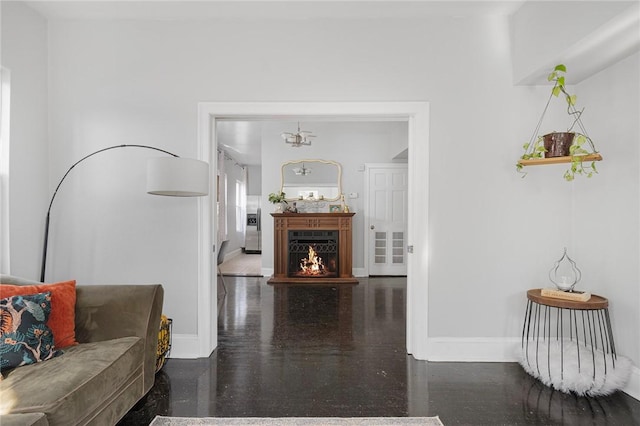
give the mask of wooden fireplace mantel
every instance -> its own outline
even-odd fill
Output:
[[[352,218],[355,213],[270,213],[274,218],[274,275],[268,280],[269,284],[291,283],[298,284],[325,284],[329,283],[342,284],[354,284],[359,282],[352,276]],[[338,276],[330,278],[311,278],[289,277],[287,269],[288,261],[288,230],[337,230],[339,234],[338,250],[339,254],[338,271]]]

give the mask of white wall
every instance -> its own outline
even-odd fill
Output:
[[[432,165],[432,175],[433,237],[432,298],[434,319],[449,300],[458,300],[458,289],[469,287],[471,296],[488,283],[483,291],[502,296],[506,284],[540,248],[534,245],[513,260],[513,233],[507,225],[519,225],[522,215],[515,209],[521,181],[512,168],[523,137],[530,132],[530,122],[523,123],[519,115],[526,116],[536,90],[511,87],[507,24],[506,19],[435,19],[427,20],[342,21],[244,22],[54,21],[50,23],[51,110],[52,176],[58,177],[71,160],[108,144],[128,142],[148,143],[187,156],[196,156],[196,102],[222,100],[428,100],[432,106]],[[133,190],[135,164],[124,164],[124,157],[134,163],[134,154],[121,153],[110,167],[119,173],[108,178],[84,175],[65,188],[69,201],[58,200],[57,236],[53,239],[52,278],[76,277],[82,282],[163,282],[168,292],[166,307],[177,333],[195,333],[196,261],[195,200],[158,199]],[[494,323],[508,324],[521,319],[519,301],[530,282],[506,290],[512,300],[504,300],[492,314],[474,323],[478,329],[469,329],[465,321],[431,322],[435,336],[515,335],[516,325],[507,330],[494,327]],[[506,281],[489,273],[480,283],[474,271],[493,264],[495,258],[507,258]],[[317,59],[306,70],[282,66],[284,59],[301,50]],[[98,212],[82,205],[88,182],[103,186],[87,204]],[[468,275],[454,276],[450,262],[471,262]],[[479,227],[473,220],[490,219],[490,225]],[[130,229],[142,221],[147,225],[138,231]],[[93,221],[96,216],[106,217],[107,224]],[[552,239],[542,245],[563,246]],[[471,300],[465,310],[478,310]],[[127,251],[119,249],[128,238]],[[212,41],[226,39],[224,46]],[[273,186],[263,180],[263,188]]]
[[[252,165],[247,167],[247,195],[261,195],[262,181],[262,166]]]
[[[71,161],[92,150],[114,143],[150,143],[189,157],[196,157],[196,106],[199,101],[342,101],[417,100],[430,102],[430,161],[423,164],[430,169],[430,265],[428,313],[434,358],[462,358],[464,353],[448,350],[438,340],[462,345],[479,340],[499,345],[520,335],[526,289],[547,285],[547,272],[565,246],[576,247],[576,260],[601,258],[614,265],[619,254],[602,250],[601,236],[578,251],[578,232],[566,224],[583,212],[572,204],[572,186],[561,179],[562,171],[554,166],[532,170],[524,180],[515,173],[515,163],[538,118],[548,94],[549,87],[513,87],[507,18],[437,18],[429,19],[262,21],[55,21],[50,23],[51,180],[56,180]],[[174,319],[175,334],[197,333],[196,201],[145,196],[139,164],[148,153],[125,153],[120,150],[84,168],[58,201],[51,275],[55,279],[77,278],[82,283],[115,282],[162,282],[166,290],[165,312]],[[608,208],[602,221],[616,231],[638,228],[637,215],[614,216]],[[629,307],[615,312],[617,324],[637,324],[638,297]],[[627,148],[612,144],[601,148],[606,159],[626,156]],[[288,66],[289,60],[301,52],[314,60],[304,68]],[[594,78],[587,93],[605,92],[609,83]],[[638,271],[619,271],[618,279],[637,284]],[[619,241],[620,251],[637,252],[636,242]],[[617,115],[603,107],[601,123],[615,122]],[[265,172],[263,197],[277,187]],[[633,346],[622,346],[626,355],[639,358]],[[634,76],[621,71],[621,86]],[[638,90],[625,93],[637,104]],[[637,147],[637,131],[627,139]],[[352,169],[344,182],[357,180]],[[341,152],[331,152],[321,157],[337,157]],[[637,206],[637,189],[630,200]],[[272,159],[274,167],[284,158]],[[419,190],[411,197],[425,196]]]
[[[2,65],[11,71],[11,102],[10,181],[10,273],[32,279],[39,279],[45,217],[50,195],[50,189],[48,185],[48,171],[47,88],[47,20],[20,2],[2,2],[2,40],[1,59]]]
[[[521,318],[523,291],[540,283],[530,277],[533,271],[546,271],[549,260],[531,263],[530,259],[567,245],[564,233],[556,224],[554,211],[542,206],[551,205],[559,212],[568,204],[565,186],[554,192],[541,191],[546,183],[557,179],[543,174],[523,182],[512,167],[533,124],[548,90],[512,87],[506,19],[435,19],[427,20],[341,21],[269,22],[91,22],[59,21],[50,23],[52,122],[53,175],[84,153],[110,143],[147,142],[186,156],[195,156],[197,101],[234,100],[428,100],[432,106],[431,135],[432,169],[432,265],[429,312],[434,319],[448,317],[448,321],[431,321],[433,336],[516,336]],[[167,310],[173,319],[176,333],[195,332],[196,240],[194,225],[195,205],[191,200],[169,200],[115,190],[107,198],[106,189],[128,185],[136,176],[127,176],[132,166],[118,163],[118,180],[92,177],[105,188],[95,194],[107,204],[101,209],[110,224],[85,221],[99,213],[82,210],[80,193],[57,207],[71,210],[63,216],[77,222],[59,223],[56,253],[69,255],[53,260],[55,277],[74,276],[84,282],[121,281],[160,281],[168,288]],[[282,67],[283,59],[302,49],[317,60],[303,72],[294,67]],[[531,221],[546,229],[522,245],[514,232]],[[120,238],[113,235],[120,226],[132,227],[143,219],[148,226],[144,233],[132,229]],[[450,313],[451,302],[479,319],[471,323]],[[489,314],[474,301],[485,297],[499,301]],[[138,254],[120,255],[120,244],[132,235],[130,250]],[[87,239],[86,227],[105,234],[101,239]],[[537,202],[531,203],[522,185],[532,186]],[[356,172],[347,169],[344,182],[353,181]],[[176,211],[171,215],[164,214],[168,204]],[[168,245],[178,253],[157,250]],[[262,188],[277,187],[265,179]],[[108,209],[116,203],[129,208]],[[226,39],[224,46],[211,41]]]
[[[639,269],[640,249],[640,173],[637,168],[640,157],[640,101],[638,95],[640,91],[640,54],[636,54],[579,84],[575,90],[585,106],[583,118],[586,129],[605,159],[598,166],[600,174],[589,181],[577,180],[574,185],[574,204],[571,225],[574,238],[575,260],[579,262],[584,279],[580,286],[591,289],[594,293],[608,296],[617,349],[632,359],[636,366],[640,366],[640,335],[637,326],[640,322],[640,273]]]

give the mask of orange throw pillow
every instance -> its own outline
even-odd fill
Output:
[[[0,299],[18,295],[28,295],[46,292],[51,292],[51,312],[47,324],[52,331],[54,336],[54,344],[56,348],[62,348],[78,344],[75,338],[75,315],[76,293],[76,280],[52,284],[28,285],[24,286],[18,285],[0,284]]]

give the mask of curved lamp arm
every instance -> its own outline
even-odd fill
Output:
[[[147,145],[131,144],[124,144],[122,145],[116,145],[101,149],[87,155],[76,162],[68,169],[61,179],[56,187],[49,204],[46,217],[45,225],[43,251],[41,271],[40,281],[44,282],[45,277],[49,230],[50,216],[51,209],[56,196],[62,184],[71,171],[73,169],[79,164],[91,157],[102,152],[118,148],[125,148],[130,147],[150,149],[164,153],[176,158],[180,158],[178,155],[162,149]],[[191,190],[183,193],[174,190],[171,193],[149,192],[154,194],[163,195],[200,196],[207,195],[208,192],[202,191],[195,192]],[[200,177],[208,179],[208,164],[205,169],[200,168],[201,171],[206,170]],[[191,160],[200,163],[206,164],[206,163],[196,160]]]

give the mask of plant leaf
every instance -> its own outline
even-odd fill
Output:
[[[557,79],[557,84],[561,86],[564,86],[565,84],[565,77],[563,76],[559,76]]]
[[[574,106],[576,103],[577,97],[576,95],[572,95],[567,97],[567,102],[570,104],[568,105]]]
[[[552,94],[557,97],[561,92],[561,88],[558,86],[554,86],[554,88],[552,90]]]
[[[25,299],[24,302],[27,309],[33,316],[36,320],[40,321],[44,321],[45,319],[45,314],[43,309],[41,305],[32,301],[28,300]]]
[[[563,64],[558,64],[554,69],[554,71],[557,71],[566,72],[566,66]]]

